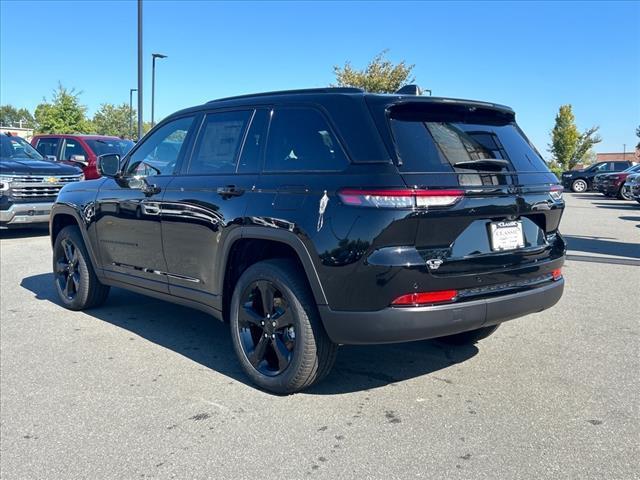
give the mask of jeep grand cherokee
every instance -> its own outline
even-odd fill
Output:
[[[113,285],[202,310],[229,324],[237,358],[249,378],[262,388],[279,393],[297,392],[325,377],[333,365],[338,345],[400,342],[439,337],[454,343],[473,343],[491,334],[502,322],[552,307],[562,295],[565,244],[558,230],[564,206],[561,186],[517,125],[514,112],[508,107],[484,102],[406,95],[375,95],[350,87],[255,94],[218,100],[174,113],[155,127],[121,160],[118,155],[103,155],[98,162],[103,178],[63,188],[54,207],[51,222],[55,284],[61,303],[75,311],[96,306],[104,301]]]

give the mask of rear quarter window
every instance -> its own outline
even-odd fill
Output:
[[[338,140],[324,117],[319,111],[309,108],[277,108],[273,112],[268,138],[265,166],[264,171],[336,171],[343,170],[348,164],[347,158]]]

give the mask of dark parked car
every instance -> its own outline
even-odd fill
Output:
[[[51,160],[78,166],[82,168],[86,179],[100,178],[97,169],[97,157],[106,154],[117,154],[123,156],[135,145],[132,141],[111,136],[68,134],[47,134],[45,135],[37,135],[32,138],[31,143],[42,155]]]
[[[558,230],[564,207],[560,185],[515,122],[512,109],[490,103],[408,95],[373,95],[351,87],[256,94],[219,100],[172,114],[159,124],[121,160],[116,154],[101,157],[99,165],[104,178],[83,183],[82,188],[66,187],[58,197],[51,222],[55,286],[62,304],[75,311],[97,306],[106,299],[110,286],[118,286],[199,309],[230,323],[232,341],[241,366],[251,380],[264,389],[280,393],[296,392],[322,379],[331,369],[339,344],[369,344],[408,341],[438,337],[455,344],[473,343],[491,334],[502,322],[552,307],[562,296],[565,243]]]
[[[563,172],[561,176],[563,187],[577,193],[585,192],[593,189],[593,180],[596,175],[602,173],[620,172],[631,166],[631,162],[625,161],[608,161],[594,164],[586,169],[567,171]]]
[[[640,164],[631,167],[621,172],[615,173],[611,173],[603,175],[600,182],[600,191],[607,196],[614,196],[624,200],[631,200],[632,198],[628,187],[625,187],[625,183],[627,178],[630,174],[640,172]]]
[[[629,190],[630,197],[640,203],[640,173],[635,173],[629,175],[626,180],[626,185]]]
[[[0,133],[0,229],[38,224],[47,224],[54,199],[63,186],[71,182],[76,182],[83,179],[82,173],[78,168],[45,160],[26,140],[16,136],[12,136]]]

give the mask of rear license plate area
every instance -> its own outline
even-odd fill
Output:
[[[521,221],[502,221],[500,222],[491,222],[489,225],[489,234],[492,251],[497,252],[519,249],[524,247],[524,239],[522,223]]]

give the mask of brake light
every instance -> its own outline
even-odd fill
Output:
[[[563,192],[564,188],[560,185],[552,185],[550,189],[550,195],[553,200],[561,200],[563,196]]]
[[[558,269],[554,269],[552,272],[552,277],[554,281],[560,280],[562,277],[562,272],[560,268]]]
[[[339,191],[338,194],[342,202],[347,205],[363,207],[388,208],[415,208],[446,207],[456,204],[464,195],[464,190],[427,190],[405,189],[355,189],[347,188]]]
[[[392,303],[393,306],[415,306],[438,303],[453,301],[456,297],[458,293],[457,290],[446,290],[442,291],[413,293],[403,295],[395,299]]]

